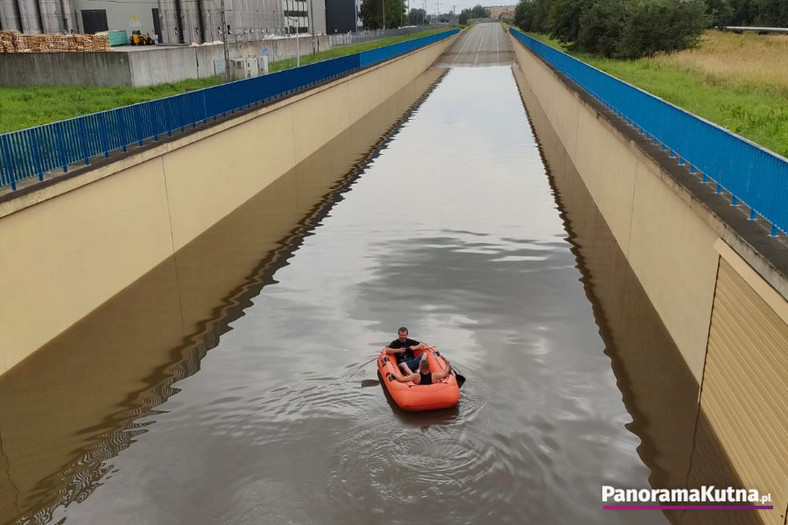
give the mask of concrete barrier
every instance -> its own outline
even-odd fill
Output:
[[[692,454],[686,475],[687,485],[735,486],[771,494],[774,511],[754,511],[744,518],[776,525],[785,523],[788,492],[784,477],[788,469],[788,448],[784,447],[788,428],[788,293],[786,251],[779,240],[770,240],[764,231],[747,222],[746,217],[672,160],[511,37],[519,68],[516,76],[524,98],[538,104],[565,150],[572,168],[578,172],[633,272],[688,367],[698,387],[697,413]],[[712,450],[731,467],[732,475],[721,473],[723,469],[707,468],[714,460],[697,460]]]
[[[247,114],[79,174],[0,204],[0,273],[11,278],[0,279],[0,297],[5,298],[0,307],[0,373],[5,372],[184,246],[310,155],[426,70],[453,41],[454,37]]]

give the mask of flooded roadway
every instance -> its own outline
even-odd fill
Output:
[[[0,521],[76,523],[403,523],[416,519],[428,523],[667,523],[661,513],[601,511],[601,485],[640,488],[686,475],[688,423],[676,426],[664,445],[653,441],[668,422],[642,414],[650,402],[662,408],[662,394],[637,382],[654,363],[616,350],[617,337],[634,353],[645,337],[670,346],[643,297],[629,289],[621,291],[626,301],[601,299],[593,294],[610,262],[621,256],[593,231],[570,230],[571,212],[558,207],[556,194],[509,67],[435,69],[98,311],[0,379]],[[427,414],[407,414],[390,405],[376,376],[374,358],[401,325],[408,325],[413,337],[438,346],[467,378],[457,410]],[[674,419],[691,421],[679,407],[693,387],[680,373],[670,392]],[[415,107],[381,145],[369,148],[414,103]],[[636,328],[620,333],[627,311],[638,311]],[[568,193],[558,203],[573,202]]]

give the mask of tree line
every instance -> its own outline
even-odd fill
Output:
[[[711,24],[715,26],[722,26],[726,25],[741,26],[788,27],[788,2],[784,0],[706,0],[708,7],[708,12],[711,18]]]
[[[459,16],[459,23],[462,25],[467,25],[468,19],[483,18],[490,18],[490,11],[482,6],[478,4],[471,9],[463,9]]]
[[[696,47],[703,31],[712,25],[750,25],[754,24],[784,26],[788,25],[788,1],[782,0],[520,0],[515,10],[515,25],[524,30],[548,34],[576,50],[617,58],[636,58]]]
[[[410,24],[410,16],[406,12],[406,6],[404,0],[365,0],[361,5],[359,12],[359,16],[365,29],[376,29],[395,28]]]

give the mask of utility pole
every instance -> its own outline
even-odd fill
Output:
[[[296,17],[296,39],[297,61],[297,67],[300,67],[300,22],[299,17]]]
[[[385,0],[382,0],[383,14],[383,28],[384,32],[386,28],[386,23],[385,18],[386,14],[385,9]]]
[[[313,56],[317,51],[316,40],[316,33],[314,25],[314,19],[313,12],[314,0],[308,0],[308,6],[309,26],[311,26],[310,30],[312,37],[312,52]]]
[[[225,82],[229,82],[230,78],[229,50],[228,36],[226,20],[225,7],[225,0],[221,0],[221,13],[222,35],[224,55],[225,69]]]

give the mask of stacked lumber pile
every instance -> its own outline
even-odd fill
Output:
[[[108,34],[97,34],[93,35],[83,34],[64,35],[58,34],[36,34],[32,35],[22,34],[16,31],[0,31],[0,53],[26,53],[31,52],[35,53],[48,52],[101,52],[110,50]]]
[[[22,34],[16,31],[0,31],[0,52],[7,52],[9,53],[18,52],[17,49],[22,49],[26,47],[23,36]]]

